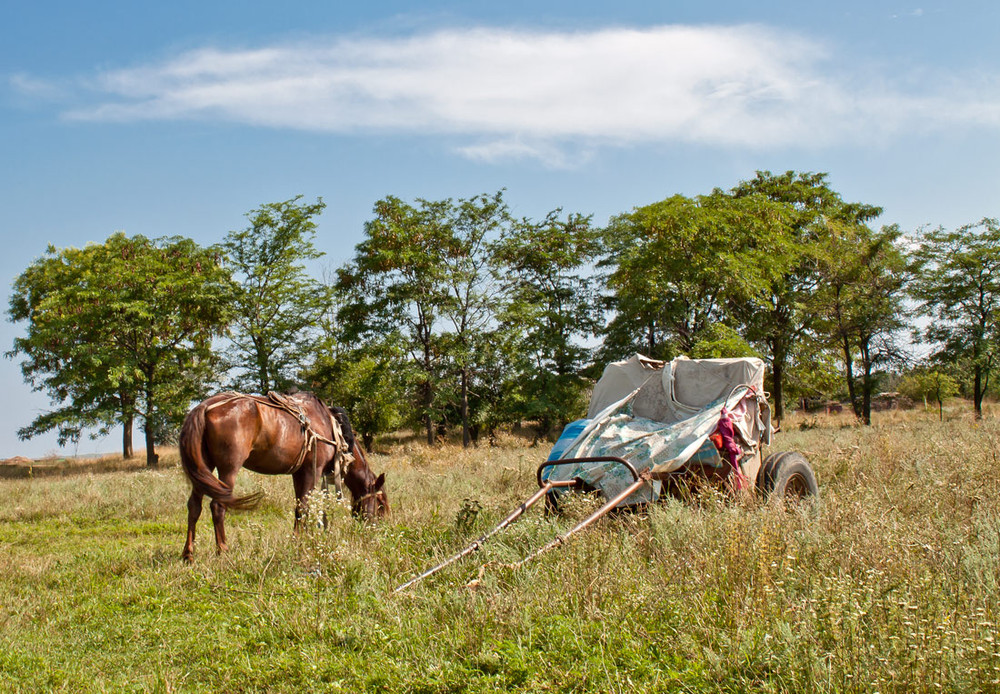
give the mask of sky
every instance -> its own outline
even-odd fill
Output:
[[[268,202],[322,198],[328,207],[318,221],[317,242],[329,270],[349,260],[377,201],[391,194],[406,200],[460,198],[503,190],[517,215],[540,218],[553,209],[592,215],[595,223],[678,193],[691,196],[731,187],[760,170],[822,172],[845,200],[882,206],[880,224],[898,224],[907,233],[940,226],[953,228],[1000,214],[1000,3],[989,0],[803,2],[799,0],[672,1],[510,0],[503,2],[276,2],[7,0],[0,4],[0,273],[6,307],[13,280],[51,245],[59,248],[103,241],[116,230],[153,238],[181,234],[208,246],[247,226],[246,213]],[[51,404],[23,382],[17,359],[0,359],[0,458],[117,452],[121,434],[60,449],[53,435],[20,442],[15,433]],[[25,325],[0,323],[0,346],[7,352]]]

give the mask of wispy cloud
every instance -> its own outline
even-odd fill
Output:
[[[101,73],[86,80],[85,103],[65,112],[68,118],[102,121],[201,119],[333,133],[389,133],[445,135],[460,138],[456,149],[466,156],[490,160],[514,157],[535,157],[556,165],[568,165],[594,147],[678,141],[742,147],[813,146],[889,137],[902,130],[968,125],[1000,126],[1000,99],[995,84],[966,98],[956,91],[918,93],[887,75],[870,76],[859,66],[854,72],[830,48],[808,38],[759,26],[711,27],[663,26],[643,29],[619,28],[585,32],[547,32],[488,29],[444,30],[399,38],[337,38],[248,50],[209,48],[187,52],[162,62]],[[21,76],[22,84],[39,89],[38,81]]]

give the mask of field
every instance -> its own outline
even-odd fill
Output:
[[[158,471],[116,460],[31,466],[0,466],[0,692],[148,692],[538,692],[875,692],[1000,692],[1000,422],[991,417],[979,424],[957,407],[941,423],[931,412],[878,413],[873,428],[854,427],[846,417],[793,418],[777,436],[773,450],[802,450],[813,462],[821,488],[821,502],[792,508],[707,494],[690,503],[670,502],[637,514],[609,519],[516,572],[505,566],[569,527],[594,501],[578,495],[564,518],[533,511],[477,554],[399,595],[393,588],[488,529],[535,489],[534,470],[548,451],[512,438],[476,450],[398,442],[371,457],[372,468],[385,472],[394,514],[372,529],[356,523],[343,508],[325,502],[329,528],[292,535],[291,480],[241,473],[239,489],[266,491],[258,510],[229,516],[230,553],[216,557],[207,507],[201,518],[195,564],[181,563],[188,489],[175,454],[163,453]]]

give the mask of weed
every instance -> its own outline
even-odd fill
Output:
[[[266,493],[257,511],[229,516],[229,554],[215,556],[209,514],[202,516],[196,562],[189,567],[181,562],[188,490],[182,471],[166,457],[156,472],[110,460],[78,473],[66,462],[61,473],[0,478],[0,649],[0,691],[535,691],[862,692],[1000,691],[1000,480],[995,467],[1000,428],[992,418],[973,429],[965,419],[894,413],[870,427],[843,427],[836,417],[821,417],[804,429],[789,420],[775,450],[800,450],[811,459],[822,487],[823,504],[790,508],[704,491],[687,503],[673,501],[603,521],[515,572],[507,566],[572,526],[599,502],[588,495],[569,495],[561,516],[532,511],[472,556],[398,595],[393,587],[468,544],[484,528],[492,527],[531,493],[542,452],[504,437],[498,446],[475,449],[403,443],[371,458],[373,468],[386,471],[394,514],[382,524],[366,528],[332,497],[314,494],[300,533],[291,533],[294,501],[289,478],[242,475],[237,486]]]

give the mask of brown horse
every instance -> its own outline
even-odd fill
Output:
[[[260,500],[261,492],[237,497],[233,492],[235,478],[242,467],[264,474],[291,474],[296,498],[295,525],[296,531],[305,510],[306,496],[323,476],[334,472],[339,453],[349,453],[342,468],[343,481],[351,493],[353,514],[369,521],[387,515],[389,509],[383,474],[376,479],[369,467],[343,409],[326,407],[314,394],[301,392],[292,395],[263,397],[230,393],[218,394],[202,402],[189,412],[182,427],[179,444],[182,464],[192,486],[188,507],[188,531],[182,558],[192,561],[196,523],[201,513],[203,497],[209,495],[217,548],[220,553],[227,549],[224,522],[226,508],[241,509],[252,508]]]

